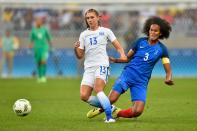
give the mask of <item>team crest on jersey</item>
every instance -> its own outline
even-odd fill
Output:
[[[99,32],[99,35],[102,36],[104,35],[104,32]]]
[[[157,49],[154,53],[154,55],[157,55],[158,54],[158,50]]]

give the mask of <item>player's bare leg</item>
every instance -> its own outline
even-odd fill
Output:
[[[41,60],[39,64],[40,64],[41,72],[41,81],[42,83],[46,83],[47,82],[46,75],[46,60]]]
[[[92,93],[93,89],[93,88],[87,85],[81,85],[80,92],[80,99],[85,102],[87,102]]]

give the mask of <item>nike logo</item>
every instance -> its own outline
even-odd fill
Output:
[[[140,48],[145,48],[142,46],[140,46]]]

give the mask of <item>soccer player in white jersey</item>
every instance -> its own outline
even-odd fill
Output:
[[[116,38],[114,34],[110,29],[102,27],[100,25],[99,12],[94,9],[90,9],[86,11],[85,16],[85,21],[87,25],[87,29],[80,34],[79,41],[76,42],[74,50],[76,55],[78,59],[85,57],[84,66],[84,70],[83,78],[81,82],[80,93],[81,100],[82,100],[93,106],[97,107],[101,107],[105,110],[106,118],[105,122],[108,123],[115,122],[115,121],[112,117],[112,111],[110,102],[108,98],[103,91],[107,81],[109,73],[109,59],[106,50],[106,46],[108,42],[109,41],[110,41],[119,53],[122,59],[126,58],[123,48]],[[96,95],[96,96],[91,95],[93,90],[95,91]]]

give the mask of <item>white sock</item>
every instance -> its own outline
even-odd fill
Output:
[[[102,90],[101,92],[97,93],[97,97],[101,104],[103,109],[104,109],[107,119],[107,120],[112,118],[112,115],[111,106],[110,102],[108,98],[104,93]]]
[[[102,107],[97,97],[95,96],[90,96],[87,102],[91,105],[97,107],[101,108]]]

